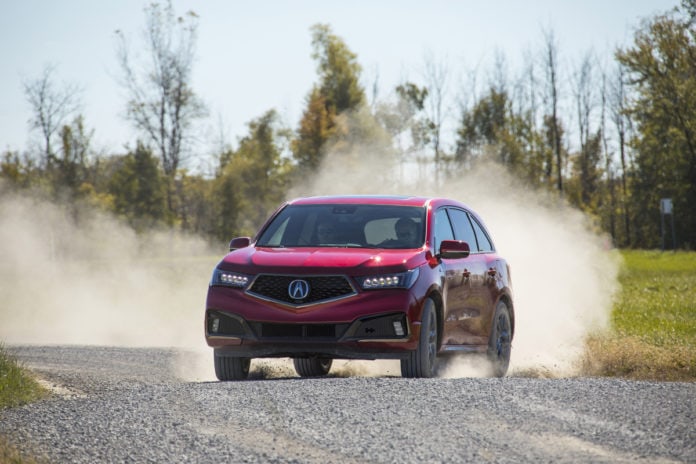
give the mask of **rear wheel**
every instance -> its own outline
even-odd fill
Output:
[[[251,358],[227,357],[215,354],[214,359],[216,377],[221,381],[242,380],[247,379],[249,372]]]
[[[327,375],[330,370],[332,363],[332,358],[323,358],[313,357],[311,358],[294,358],[293,362],[296,372],[302,377],[315,377]]]
[[[429,298],[425,300],[425,302],[423,310],[418,347],[415,351],[409,353],[407,358],[401,360],[401,372],[403,377],[431,377],[435,375],[437,348],[437,318],[434,301]]]
[[[493,373],[496,377],[503,377],[508,370],[511,352],[511,343],[512,335],[511,320],[509,310],[506,304],[502,301],[497,304],[490,336],[488,350],[488,357],[492,365]]]

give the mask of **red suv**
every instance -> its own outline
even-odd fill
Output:
[[[292,357],[299,376],[318,376],[328,374],[333,359],[400,359],[403,377],[432,377],[439,357],[459,353],[487,353],[495,376],[504,376],[508,367],[515,321],[509,266],[496,252],[492,240],[480,217],[464,204],[449,199],[396,196],[333,196],[297,199],[281,206],[253,238],[236,238],[230,242],[230,251],[214,270],[206,301],[205,335],[208,345],[214,348],[214,367],[219,380],[235,380],[247,378],[251,358]]]

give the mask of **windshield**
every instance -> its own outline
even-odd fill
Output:
[[[343,247],[405,249],[421,247],[424,243],[425,231],[424,223],[425,215],[425,207],[381,205],[341,204],[339,205],[290,205],[284,208],[262,232],[255,246],[272,247]]]

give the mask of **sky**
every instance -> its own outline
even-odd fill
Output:
[[[310,26],[319,23],[329,24],[355,54],[363,69],[363,84],[370,89],[376,81],[379,98],[387,97],[396,85],[406,80],[421,82],[426,55],[448,65],[448,109],[455,110],[460,84],[471,69],[490,69],[496,53],[505,57],[511,74],[519,67],[530,51],[539,53],[544,43],[542,30],[552,30],[556,38],[561,66],[572,66],[590,50],[608,62],[616,46],[629,44],[642,19],[675,7],[679,0],[504,0],[492,1],[450,0],[345,0],[261,0],[243,2],[235,0],[172,0],[177,15],[193,9],[199,17],[199,35],[192,87],[208,106],[209,117],[204,123],[198,151],[211,151],[222,142],[233,144],[247,132],[246,124],[274,107],[288,126],[296,128],[309,91],[318,78],[312,57]],[[93,148],[108,154],[123,152],[126,145],[132,145],[138,134],[123,116],[126,95],[118,83],[120,72],[116,57],[116,30],[122,30],[134,47],[142,45],[146,0],[97,1],[91,0],[0,0],[0,150],[25,150],[37,136],[29,132],[30,107],[23,92],[23,82],[38,78],[47,64],[55,66],[56,83],[78,85],[81,89],[81,111],[88,129],[94,129]]]

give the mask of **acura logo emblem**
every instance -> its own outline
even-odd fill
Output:
[[[288,289],[288,293],[291,298],[295,300],[300,300],[304,299],[308,296],[309,290],[309,285],[307,281],[303,280],[293,280],[289,285]]]

